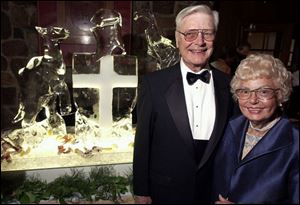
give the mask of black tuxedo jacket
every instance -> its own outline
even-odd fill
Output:
[[[213,131],[202,158],[200,162],[196,163],[194,143],[189,122],[185,100],[180,64],[179,63],[171,67],[144,75],[141,84],[138,89],[137,114],[137,124],[134,148],[133,171],[133,187],[135,195],[144,196],[151,196],[154,203],[185,203],[208,202],[209,193],[211,184],[211,164],[216,147],[223,133],[225,125],[232,113],[233,103],[229,88],[230,79],[227,75],[213,68],[212,73],[214,80],[216,111],[216,118]]]

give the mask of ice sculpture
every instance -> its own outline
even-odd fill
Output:
[[[100,89],[99,104],[96,110],[100,111],[100,115],[98,123],[103,130],[113,129],[114,124],[112,112],[113,108],[112,104],[113,100],[113,89],[118,88],[137,88],[137,58],[134,56],[122,56],[124,55],[116,56],[106,55],[101,58],[99,63],[100,69],[100,74],[73,74],[73,86],[75,89],[82,88],[96,88]],[[107,133],[100,136],[110,135],[112,134]],[[118,68],[124,73],[117,72]],[[79,112],[83,113],[82,109],[78,109]],[[76,132],[84,129],[75,129]],[[129,72],[125,72],[127,68]],[[76,99],[77,102],[80,99]],[[129,121],[130,125],[131,123],[130,119]],[[132,100],[134,97],[132,95]]]
[[[72,108],[69,90],[65,81],[66,67],[63,58],[62,52],[59,45],[60,41],[69,37],[69,31],[63,28],[53,26],[45,28],[39,27],[35,27],[38,32],[44,41],[43,46],[45,55],[32,57],[24,68],[19,69],[17,78],[20,89],[19,109],[17,114],[14,119],[14,123],[21,121],[22,129],[9,130],[1,133],[1,171],[2,169],[2,162],[12,162],[12,154],[20,154],[14,158],[24,162],[25,166],[28,169],[24,155],[30,155],[29,160],[34,156],[44,157],[42,153],[47,153],[47,150],[53,147],[57,149],[57,146],[52,146],[54,137],[66,136],[66,126],[64,121],[62,115],[70,114]],[[41,112],[44,107],[46,118],[38,121],[36,116]],[[23,166],[19,166],[15,164],[15,166],[22,169]],[[56,111],[58,106],[60,114]]]
[[[60,126],[63,130],[64,122],[61,116],[56,112],[56,99],[58,98],[60,114],[62,115],[66,115],[70,113],[72,108],[68,87],[65,81],[66,67],[63,58],[62,52],[59,45],[60,41],[69,37],[69,31],[60,27],[51,27],[53,26],[47,28],[35,27],[39,34],[44,40],[43,46],[44,50],[44,55],[31,58],[25,67],[21,68],[18,72],[18,76],[17,76],[20,89],[20,100],[18,113],[14,119],[14,123],[18,122],[22,120],[22,127],[24,128],[33,125],[36,121],[37,116],[43,108],[45,108],[48,125],[57,131]]]
[[[121,32],[122,22],[122,18],[119,12],[113,10],[107,9],[99,9],[95,14],[90,20],[95,26],[90,29],[93,33],[95,37],[97,42],[96,55],[96,60],[99,60],[102,56],[109,55],[125,55],[126,53],[123,42]]]
[[[123,163],[132,163],[133,150],[134,130],[131,125],[130,113],[128,105],[133,99],[136,93],[137,81],[137,56],[127,56],[123,44],[120,33],[121,17],[117,12],[100,9],[93,18],[96,25],[92,30],[95,34],[97,42],[97,62],[94,53],[87,53],[79,55],[73,55],[74,58],[87,57],[75,60],[73,58],[73,71],[76,63],[82,62],[86,65],[72,75],[74,101],[78,106],[75,115],[75,126],[67,129],[61,116],[56,111],[56,107],[60,107],[60,112],[63,116],[71,111],[70,97],[64,80],[65,68],[58,42],[68,37],[69,33],[65,29],[54,27],[37,29],[45,41],[44,55],[32,58],[24,68],[20,69],[19,76],[21,91],[21,100],[19,112],[15,118],[15,122],[22,120],[23,128],[1,133],[1,171],[8,171],[65,167]],[[127,113],[115,121],[111,114],[120,107]],[[47,118],[41,121],[36,120],[36,116],[44,107],[47,112]],[[60,99],[60,105],[56,104],[56,98]],[[87,105],[88,109],[84,111],[80,108],[85,109]],[[85,99],[78,99],[82,95]],[[127,94],[125,98],[119,96]],[[64,95],[66,100],[62,101]],[[92,68],[86,70],[83,68]]]
[[[126,53],[121,34],[122,18],[119,12],[107,9],[99,9],[90,20],[95,26],[91,30],[96,38],[97,44],[96,53],[94,58],[94,53],[77,53],[73,54],[73,87],[74,99],[78,107],[76,112],[75,135],[85,141],[86,147],[91,148],[91,141],[94,141],[93,145],[97,144],[108,149],[116,148],[118,151],[131,149],[134,138],[134,131],[131,126],[130,111],[131,106],[123,106],[124,102],[128,103],[132,102],[135,96],[138,78],[137,73],[137,60],[136,56],[125,55]],[[114,119],[115,115],[113,115],[114,111],[119,110],[120,106],[126,113],[119,116],[118,121]],[[126,99],[119,97],[124,95],[128,96]],[[91,58],[91,64],[88,62]],[[84,70],[80,68],[88,68]],[[88,141],[85,137],[88,136]]]
[[[112,107],[113,97],[113,90],[116,88],[137,88],[137,60],[135,56],[124,55],[126,54],[121,34],[122,20],[120,13],[114,10],[106,9],[99,9],[90,20],[95,26],[90,29],[94,34],[97,43],[95,59],[98,59],[94,62],[99,69],[88,69],[85,71],[81,71],[77,68],[82,66],[74,63],[81,62],[78,58],[83,59],[83,55],[87,56],[90,55],[89,59],[93,59],[92,54],[85,53],[73,55],[73,71],[76,71],[73,75],[73,85],[75,89],[74,94],[78,95],[76,90],[86,88],[91,88],[100,89],[99,102],[99,107],[93,108],[97,111],[100,111],[99,121],[97,122],[103,129],[111,129],[113,125]],[[79,107],[79,112],[84,115],[84,110]],[[87,94],[92,90],[86,90]],[[80,98],[75,100],[79,102]],[[80,122],[85,120],[79,119]],[[75,128],[75,133],[77,130],[75,126]]]
[[[153,57],[157,60],[157,69],[162,69],[171,66],[175,64],[179,61],[179,55],[178,51],[174,45],[173,44],[171,40],[161,35],[161,32],[160,32],[154,15],[152,11],[148,10],[139,10],[141,11],[136,11],[134,14],[134,19],[138,25],[138,26],[142,26],[144,27],[144,31],[147,43],[147,54]]]

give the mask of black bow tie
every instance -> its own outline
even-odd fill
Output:
[[[192,85],[193,84],[199,79],[206,83],[209,83],[210,79],[210,74],[208,70],[205,70],[205,71],[199,74],[195,74],[190,72],[188,72],[186,77],[189,85]]]

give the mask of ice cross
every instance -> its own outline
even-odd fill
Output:
[[[100,90],[99,107],[100,116],[99,114],[100,123],[100,127],[106,129],[112,128],[113,118],[112,110],[113,92],[113,88],[122,88],[120,87],[129,88],[136,88],[138,83],[137,66],[137,60],[136,56],[118,56],[118,58],[134,58],[135,74],[137,75],[120,75],[114,71],[114,56],[109,55],[101,57],[99,65],[100,67],[100,74],[72,74],[73,80],[73,88],[97,88]]]

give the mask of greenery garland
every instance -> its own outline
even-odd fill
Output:
[[[128,193],[128,190],[132,195],[132,170],[130,170],[125,175],[125,177],[117,176],[115,171],[111,165],[106,167],[95,167],[91,169],[87,177],[83,170],[71,169],[71,174],[66,174],[57,178],[53,181],[49,183],[38,178],[40,177],[32,176],[24,179],[23,183],[15,186],[1,186],[1,204],[14,203],[19,202],[23,204],[38,203],[42,200],[46,200],[57,199],[61,204],[72,203],[77,203],[81,200],[90,201],[105,200],[109,200],[115,203],[120,203],[122,200],[122,194]],[[2,173],[0,178],[3,178]],[[20,183],[19,179],[17,183]]]

